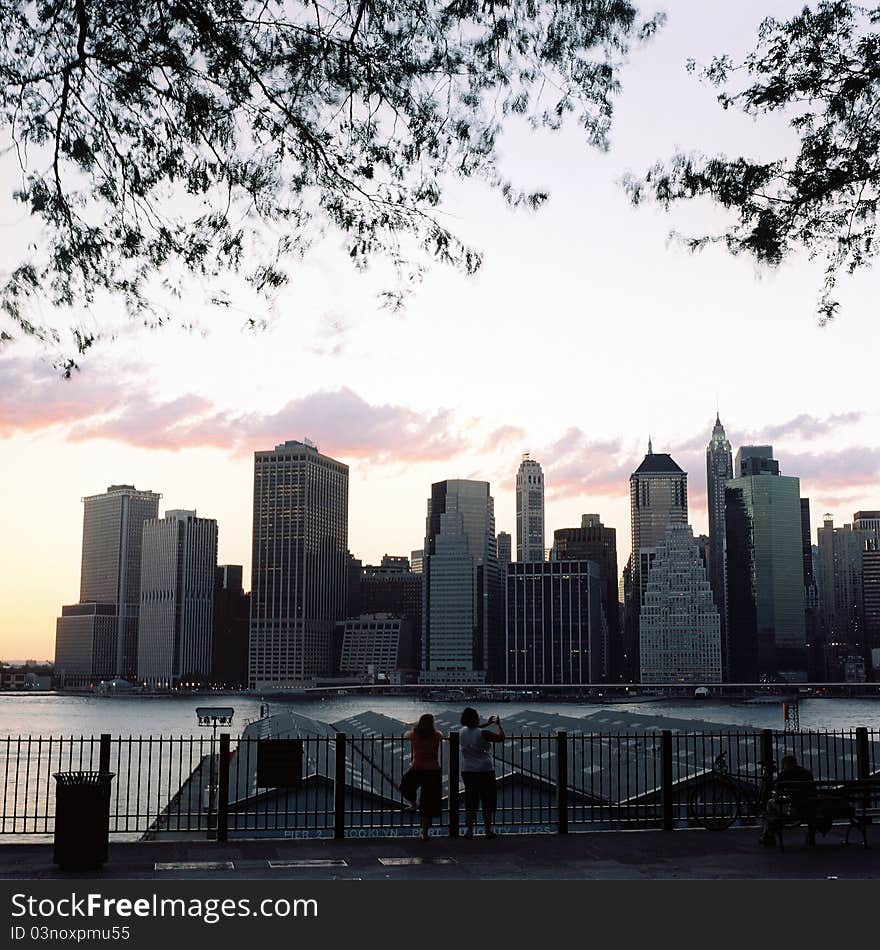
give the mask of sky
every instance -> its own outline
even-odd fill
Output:
[[[802,256],[771,272],[715,247],[694,255],[669,238],[670,230],[704,232],[725,220],[705,203],[663,211],[631,207],[619,181],[682,148],[767,157],[792,142],[784,122],[759,123],[718,106],[714,92],[685,70],[686,59],[747,52],[764,15],[792,15],[801,2],[715,3],[667,0],[667,25],[649,45],[634,50],[624,71],[608,153],[591,150],[575,127],[552,135],[510,126],[501,140],[502,169],[523,187],[549,189],[551,200],[538,212],[513,211],[477,182],[451,184],[442,211],[455,232],[484,251],[484,265],[473,278],[434,266],[401,315],[382,310],[376,294],[387,286],[388,272],[380,262],[364,275],[352,271],[332,234],[314,250],[271,311],[257,309],[230,280],[234,306],[220,313],[206,307],[204,286],[181,298],[176,324],[153,330],[128,322],[118,301],[101,300],[92,314],[75,313],[86,326],[114,327],[115,339],[98,343],[69,382],[51,368],[53,354],[21,342],[0,349],[0,488],[4,504],[0,548],[0,659],[52,658],[59,607],[78,600],[83,498],[121,482],[162,493],[161,509],[192,508],[219,521],[219,563],[242,563],[249,577],[253,451],[306,437],[350,467],[349,548],[366,563],[421,547],[430,484],[448,477],[478,478],[491,482],[498,531],[515,532],[515,472],[524,451],[541,462],[545,473],[548,547],[555,528],[579,526],[581,513],[596,512],[617,531],[619,568],[629,555],[629,477],[652,439],[655,452],[669,452],[689,474],[690,518],[696,532],[706,532],[705,453],[717,407],[732,445],[771,442],[783,474],[799,476],[817,528],[826,511],[841,525],[858,509],[880,508],[880,393],[876,384],[877,268],[841,282],[839,319],[821,329],[815,316],[823,264]],[[17,178],[8,152],[0,156],[0,273],[8,272],[34,226],[10,197]],[[266,321],[265,330],[242,329],[249,315]]]

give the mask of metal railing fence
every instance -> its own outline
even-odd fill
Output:
[[[216,743],[206,736],[29,736],[0,738],[0,838],[54,834],[56,771],[111,771],[110,834],[118,839],[209,837],[225,840],[229,837],[391,836],[416,834],[420,821],[403,800],[398,787],[410,760],[410,744],[401,735],[301,735],[301,781],[286,787],[258,787],[260,744],[277,740],[221,734]],[[756,818],[756,804],[749,791],[759,789],[765,763],[792,751],[819,781],[874,777],[880,772],[880,731],[861,728],[849,731],[780,732],[739,730],[697,733],[672,730],[608,733],[509,734],[505,742],[493,745],[499,802],[494,825],[499,832],[568,832],[600,827],[682,827],[692,823],[687,802],[695,786],[711,778],[713,759],[723,751],[731,776],[745,790],[743,819]],[[443,810],[433,832],[456,836],[465,819],[457,731],[442,742]]]

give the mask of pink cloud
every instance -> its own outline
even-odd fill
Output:
[[[126,396],[126,389],[113,379],[95,374],[87,380],[79,379],[65,379],[47,363],[16,357],[6,357],[0,363],[0,437],[19,431],[35,431],[92,417],[122,403]]]

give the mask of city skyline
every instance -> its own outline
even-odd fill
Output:
[[[686,0],[669,0],[667,25],[625,65],[607,154],[585,146],[581,129],[536,135],[510,121],[501,137],[503,172],[528,187],[547,187],[551,197],[540,213],[514,212],[476,183],[452,182],[441,210],[462,237],[486,252],[475,278],[433,267],[400,315],[381,308],[376,296],[391,280],[383,262],[356,274],[332,239],[322,242],[271,311],[258,307],[237,281],[191,286],[173,322],[153,333],[127,318],[117,300],[97,299],[94,309],[114,332],[81,359],[82,371],[66,382],[51,365],[52,354],[18,341],[0,353],[0,488],[7,503],[3,531],[16,540],[0,549],[0,656],[11,659],[51,656],[57,606],[76,602],[81,498],[119,482],[154,487],[170,509],[197,506],[219,521],[220,562],[242,564],[249,578],[252,452],[287,439],[310,438],[351,468],[349,537],[352,553],[367,562],[421,548],[425,498],[436,480],[457,477],[490,481],[499,530],[515,535],[514,480],[517,461],[525,450],[542,463],[546,479],[545,535],[579,525],[582,513],[597,512],[618,534],[620,569],[629,555],[628,477],[641,459],[649,435],[689,473],[689,517],[696,533],[706,533],[705,450],[717,406],[732,445],[772,443],[784,473],[798,476],[817,525],[825,511],[844,524],[856,510],[878,508],[880,397],[857,357],[876,347],[876,270],[858,273],[841,285],[841,315],[824,330],[815,325],[815,300],[823,269],[801,253],[775,272],[713,246],[694,256],[667,239],[670,229],[699,232],[722,222],[721,212],[698,201],[667,216],[655,208],[633,208],[618,179],[628,171],[639,172],[680,147],[772,156],[790,137],[784,121],[756,124],[717,105],[716,91],[686,72],[685,60],[748,52],[763,16],[796,13],[799,2],[743,3],[727,9]],[[0,234],[18,243],[38,238],[31,219],[8,197],[17,181],[12,153],[0,156]],[[56,315],[91,332],[96,321],[82,308]],[[219,312],[203,303],[217,291],[232,303]],[[242,331],[251,319],[266,331]],[[527,365],[529,386],[517,379]]]
[[[557,498],[559,505],[549,506],[550,514],[547,521],[547,536],[551,537],[554,530],[577,527],[580,523],[583,511],[588,509],[591,501],[603,509],[602,519],[618,530],[618,556],[619,570],[623,569],[630,552],[629,539],[630,530],[629,511],[615,523],[611,524],[611,517],[605,515],[604,511],[614,511],[623,506],[608,503],[615,497],[611,494],[582,495],[582,501],[576,496],[569,498]],[[693,526],[695,534],[708,531],[708,514],[706,500],[706,484],[698,460],[694,467],[681,466],[688,475],[688,523]],[[7,660],[41,659],[50,658],[54,651],[54,622],[57,615],[57,603],[72,602],[76,599],[75,593],[73,597],[61,597],[46,611],[52,618],[50,633],[43,632],[44,652],[8,649],[7,640],[13,641],[4,623],[0,640],[0,659]],[[250,532],[227,546],[225,550],[234,552],[228,556],[224,556],[224,519],[217,517],[221,542],[219,562],[243,564],[246,578],[250,576],[250,558],[248,554],[251,544]],[[382,555],[413,549],[411,545],[403,544],[397,552],[390,539],[386,544],[380,534],[368,550],[358,547],[356,541],[350,541],[352,554],[366,563],[379,563]],[[850,521],[854,510],[876,508],[876,493],[869,488],[860,496],[852,496],[853,500],[847,500],[844,507],[839,504],[830,512],[838,524]],[[679,444],[671,450],[678,456],[695,461],[705,452],[705,437],[702,437],[702,453],[699,444],[701,436],[696,437]],[[516,456],[512,455],[510,465],[509,490],[505,491],[502,483],[489,482],[493,495],[510,498],[509,508],[514,508],[515,494]],[[253,499],[250,485],[245,496],[231,501],[226,497],[227,514],[237,507],[249,513]],[[816,508],[816,503],[821,501],[821,495],[812,494],[814,508],[812,538],[814,545],[817,540],[816,531],[821,525],[820,519],[826,511],[820,503]],[[778,425],[746,431],[776,438],[787,427]],[[738,429],[727,426],[731,444],[736,448],[759,440],[753,436],[748,436],[748,442],[741,442],[737,437]],[[545,472],[546,487],[549,498],[554,498],[554,482],[552,469]],[[81,544],[81,512],[76,527],[77,534],[73,545],[78,555]],[[40,638],[40,630],[36,637],[25,635],[14,638],[19,643],[38,642]],[[79,582],[76,577],[79,564],[78,560],[68,567],[76,589]],[[783,474],[797,474],[787,462],[784,454],[780,461]],[[792,429],[805,429],[810,425],[809,420],[796,420]],[[810,497],[809,480],[801,479],[803,496]],[[508,511],[507,524],[515,530],[515,511]],[[168,499],[162,514],[175,510],[173,499]],[[572,515],[560,514],[553,518],[553,512],[557,507],[562,510],[571,511]],[[357,462],[351,472],[353,484],[357,482]],[[388,520],[389,527],[400,529],[400,522]],[[154,486],[166,499],[168,494],[162,486]],[[635,471],[639,461],[634,457],[630,471]],[[505,523],[498,519],[498,530],[504,530]],[[621,485],[628,486],[627,478],[621,478]],[[357,518],[357,511],[351,510],[350,517]],[[779,450],[774,447],[774,451],[779,461]],[[74,500],[78,510],[80,498]],[[573,512],[578,510],[582,513],[575,516]],[[408,534],[419,533],[417,528]],[[0,617],[5,609],[0,607]],[[629,509],[629,497],[625,503]],[[395,533],[389,530],[389,538]],[[365,501],[369,505],[369,494]],[[468,474],[478,476],[479,472]],[[197,498],[197,503],[202,506],[201,501]],[[793,458],[797,458],[796,453],[792,453]]]

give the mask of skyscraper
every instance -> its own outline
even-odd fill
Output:
[[[551,684],[574,685],[600,682],[603,675],[602,643],[604,639],[602,603],[602,580],[599,564],[589,560],[514,563],[510,565],[506,578],[505,681],[509,684]]]
[[[554,542],[550,560],[559,561],[572,561],[589,560],[598,564],[601,581],[601,608],[608,642],[595,641],[596,653],[593,659],[594,667],[593,681],[616,681],[621,678],[623,662],[623,646],[621,637],[618,592],[619,581],[617,563],[616,529],[604,526],[599,514],[583,514],[580,528],[566,528],[554,530]]]
[[[779,475],[779,463],[774,459],[772,446],[766,445],[747,445],[740,448],[736,454],[734,469],[734,477],[747,477],[764,473],[774,475]]]
[[[217,523],[215,519],[198,518],[195,510],[167,510],[163,519],[151,519],[144,522],[141,566],[140,605],[138,628],[138,679],[150,686],[174,686],[184,681],[207,682],[212,674],[214,601],[217,562]]]
[[[499,565],[503,570],[512,562],[512,539],[510,534],[506,532],[499,532],[496,539],[497,547],[497,554]]]
[[[873,531],[856,529],[849,524],[834,528],[832,515],[825,514],[822,527],[817,529],[818,549],[818,578],[820,611],[825,640],[826,654],[829,675],[834,680],[843,680],[843,663],[849,655],[867,657],[867,646],[865,640],[863,607],[863,552],[870,548],[875,538]]]
[[[221,565],[216,568],[213,639],[212,681],[217,685],[229,688],[245,688],[248,681],[248,653],[250,602],[250,595],[243,591],[243,569],[241,565]]]
[[[642,683],[682,683],[721,682],[721,651],[720,620],[701,555],[689,525],[672,524],[667,528],[665,540],[656,546],[649,572],[640,617],[640,658]]]
[[[541,466],[537,461],[530,459],[529,454],[524,453],[516,478],[516,540],[517,562],[532,562],[545,560],[544,541],[544,478]]]
[[[730,445],[720,420],[720,415],[716,414],[716,420],[706,452],[707,474],[707,495],[709,530],[709,579],[715,604],[718,609],[721,626],[722,654],[724,673],[728,670],[730,661],[727,650],[727,588],[725,506],[724,485],[733,475],[733,465]]]
[[[725,487],[728,579],[730,682],[756,682],[762,676],[783,676],[793,679],[805,679],[807,668],[804,597],[804,571],[799,478],[780,475],[770,447],[761,447],[762,455],[750,457],[764,461],[749,463],[755,473],[730,480]]]
[[[307,441],[287,441],[271,450],[255,452],[249,678],[251,688],[282,688],[306,684],[330,672],[332,664],[332,642],[335,623],[345,617],[347,576],[348,466],[320,453],[317,446]]]
[[[145,521],[158,516],[159,494],[148,491],[138,491],[133,485],[111,485],[104,494],[84,497],[80,596],[78,604],[65,606],[56,624],[56,670],[63,681],[71,685],[108,677],[135,678],[137,671],[137,647],[141,560],[142,528]]]
[[[433,484],[427,510],[423,566],[422,655],[421,681],[429,683],[464,682],[484,682],[488,677],[497,678],[503,671],[500,619],[500,589],[495,530],[494,503],[488,482],[465,480],[448,480]]]
[[[880,511],[858,511],[853,514],[853,529],[873,533],[878,540],[880,540]]]
[[[650,438],[647,454],[630,479],[632,558],[632,591],[630,609],[630,635],[633,639],[634,654],[638,655],[640,640],[638,630],[638,620],[647,584],[648,573],[658,546],[665,541],[667,528],[673,524],[688,525],[687,492],[687,475],[667,453],[653,453]],[[630,672],[635,680],[639,680],[636,655]]]

